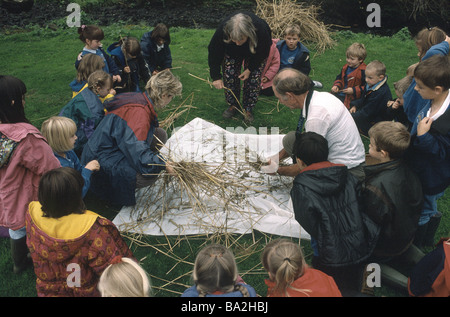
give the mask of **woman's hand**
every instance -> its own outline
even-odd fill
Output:
[[[223,80],[219,79],[220,80],[216,80],[212,82],[213,86],[217,89],[223,89],[224,87]]]
[[[244,81],[248,79],[250,75],[250,71],[249,69],[245,69],[247,70],[243,70],[245,71],[243,72],[238,76],[240,80]]]

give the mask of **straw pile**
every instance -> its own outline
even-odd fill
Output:
[[[313,5],[308,6],[304,4],[289,0],[256,0],[256,14],[268,23],[272,30],[272,38],[284,38],[284,31],[288,25],[296,24],[300,26],[301,32],[301,41],[315,46],[317,53],[323,53],[325,50],[334,46],[336,42],[331,38],[329,28],[322,22],[318,20],[318,16],[320,8]]]

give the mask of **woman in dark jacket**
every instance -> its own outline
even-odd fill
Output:
[[[208,62],[210,69],[210,74],[215,88],[220,89],[225,88],[225,96],[229,107],[223,114],[224,118],[229,118],[233,116],[239,108],[243,113],[247,121],[253,121],[253,109],[258,99],[261,82],[261,75],[263,70],[272,45],[271,30],[268,24],[263,20],[252,13],[242,12],[233,15],[227,18],[219,25],[208,46]],[[244,81],[243,88],[243,99],[242,108],[239,104],[240,94],[240,81]],[[242,66],[244,66],[244,71],[241,73]],[[222,68],[223,75],[220,73]]]

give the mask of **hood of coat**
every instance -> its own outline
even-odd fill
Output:
[[[294,180],[294,182],[322,195],[329,196],[335,195],[336,193],[341,191],[346,184],[348,173],[347,166],[340,164],[335,164],[327,161],[325,162],[315,163],[310,165],[303,169],[300,175],[307,175],[307,178],[297,176]]]

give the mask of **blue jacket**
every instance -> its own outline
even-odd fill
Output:
[[[143,57],[151,73],[159,68],[162,70],[169,68],[172,68],[172,60],[171,53],[169,45],[165,43],[163,48],[158,53],[156,43],[151,39],[152,31],[146,33],[142,36],[140,44]]]
[[[69,167],[74,169],[80,172],[84,180],[84,185],[82,191],[82,195],[84,198],[87,193],[90,186],[90,180],[92,172],[92,171],[86,168],[82,165],[81,164],[79,159],[73,150],[65,152],[66,156],[67,157],[63,157],[56,153],[54,153],[60,162],[62,167]]]
[[[422,98],[418,92],[414,89],[416,85],[414,77],[412,82],[403,96],[404,100],[403,108],[410,122],[414,123],[419,111],[424,107],[427,101]],[[448,55],[450,50],[448,42],[444,41],[431,47],[427,52],[422,59],[422,61],[434,55],[441,55],[443,56]]]
[[[110,45],[107,50],[111,57],[119,68],[121,73],[121,86],[130,85],[122,89],[116,88],[117,93],[126,92],[141,92],[139,85],[139,80],[142,79],[146,83],[151,78],[151,73],[148,67],[143,58],[142,54],[139,54],[136,58],[125,60],[125,56],[118,42],[117,42]],[[131,72],[129,74],[123,71],[126,66],[129,66]]]
[[[243,294],[239,291],[234,291],[232,292],[220,294],[207,294],[206,297],[243,297]],[[199,293],[198,293],[196,285],[194,285],[184,291],[181,297],[199,297]],[[245,284],[241,284],[246,287],[249,293],[249,297],[257,297],[257,296],[256,292],[252,286]]]
[[[118,75],[120,74],[120,70],[112,59],[108,54],[106,54],[102,48],[98,48],[95,52],[95,54],[101,56],[105,62],[105,66],[103,70],[111,75]],[[91,51],[84,48],[81,53],[81,57],[87,54],[92,54],[92,52]],[[77,70],[79,63],[82,61],[77,59],[75,62],[75,67]]]
[[[76,135],[78,139],[75,144],[74,151],[80,156],[84,146],[93,133],[95,129],[104,116],[104,108],[102,103],[98,97],[89,88],[84,89],[67,103],[61,110],[59,115],[72,119],[75,123],[77,127]]]
[[[429,195],[437,194],[443,192],[450,184],[450,107],[435,121],[431,125],[430,131],[420,136],[417,136],[417,125],[426,115],[431,105],[431,101],[429,99],[427,104],[418,114],[411,131],[411,144],[409,153],[406,157],[421,180],[424,194]]]
[[[310,53],[306,46],[305,46],[299,42],[298,41],[297,46],[299,49],[292,65],[292,68],[296,69],[303,73],[307,75],[309,75],[309,74],[311,70],[310,59]],[[277,42],[276,46],[280,53],[280,58],[284,46],[286,45],[285,40],[282,40]]]
[[[81,159],[82,165],[97,158],[102,169],[91,176],[91,191],[99,197],[114,204],[121,205],[135,205],[136,174],[157,174],[165,168],[165,162],[150,147],[154,132],[159,125],[152,103],[146,93],[123,93],[117,95],[112,99],[105,102],[105,106],[108,112],[96,129],[84,148]]]

